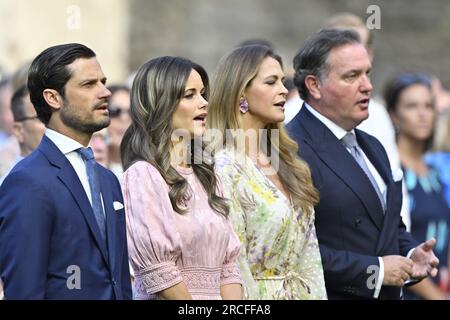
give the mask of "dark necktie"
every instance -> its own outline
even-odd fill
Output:
[[[80,148],[76,151],[80,153],[85,163],[88,179],[91,191],[92,205],[93,211],[98,225],[100,230],[101,235],[106,246],[106,232],[105,217],[101,201],[100,188],[100,183],[97,171],[96,170],[96,163],[92,149],[89,147],[87,148]]]
[[[383,211],[384,213],[386,209],[386,205],[384,199],[379,187],[369,169],[363,155],[362,151],[359,146],[357,142],[355,134],[351,133],[347,133],[342,139],[343,144],[350,149],[351,154],[365,173],[369,179],[372,185],[375,190],[380,201],[382,206]]]

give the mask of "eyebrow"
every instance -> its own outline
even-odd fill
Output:
[[[271,78],[280,79],[282,80],[286,78],[284,75],[281,77],[277,76],[279,75],[271,74],[273,75],[270,75],[264,78],[264,80],[267,80]]]
[[[82,81],[79,83],[80,85],[91,84],[95,83],[99,80],[96,78],[89,78],[91,79],[86,79]],[[106,83],[107,79],[108,78],[104,77],[99,81],[102,82],[104,84]]]
[[[366,69],[368,70],[358,69],[352,69],[345,72],[344,75],[348,75],[349,74],[354,73],[358,74],[371,72],[372,69],[370,68]]]
[[[194,88],[187,88],[189,89],[185,89],[185,93],[189,91],[194,91],[194,92],[198,89]],[[205,90],[205,87],[203,87],[198,91],[202,92],[201,91]]]

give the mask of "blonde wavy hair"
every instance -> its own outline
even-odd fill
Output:
[[[260,45],[250,45],[237,48],[221,59],[216,72],[212,87],[207,120],[209,129],[218,129],[224,137],[227,129],[241,129],[239,106],[240,99],[251,82],[255,78],[264,59],[270,57],[276,59],[282,67],[281,57],[272,52],[270,48]],[[310,213],[313,207],[319,200],[319,195],[313,184],[310,170],[307,163],[297,157],[298,147],[296,142],[289,137],[282,123],[274,123],[266,126],[268,134],[267,140],[269,149],[279,153],[279,165],[278,176],[290,194],[295,207],[300,208],[305,212]],[[217,150],[225,146],[224,142],[213,138],[211,149]],[[277,129],[279,140],[275,141],[271,134],[271,129]]]

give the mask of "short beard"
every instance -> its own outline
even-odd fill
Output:
[[[110,119],[109,117],[103,121],[98,121],[97,123],[93,122],[88,123],[79,117],[76,114],[69,112],[76,109],[72,106],[70,106],[65,100],[60,116],[62,122],[67,126],[81,132],[88,134],[92,134],[110,125]]]

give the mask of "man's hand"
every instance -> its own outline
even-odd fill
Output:
[[[383,285],[388,285],[392,286],[403,287],[406,280],[407,280],[411,277],[413,269],[413,260],[397,255],[391,255],[389,256],[383,256],[384,272]]]
[[[437,276],[438,271],[437,267],[439,263],[438,259],[433,252],[433,248],[436,243],[436,239],[432,238],[416,247],[413,252],[410,258],[413,262],[412,278],[416,280],[420,280],[430,275],[433,277]]]

